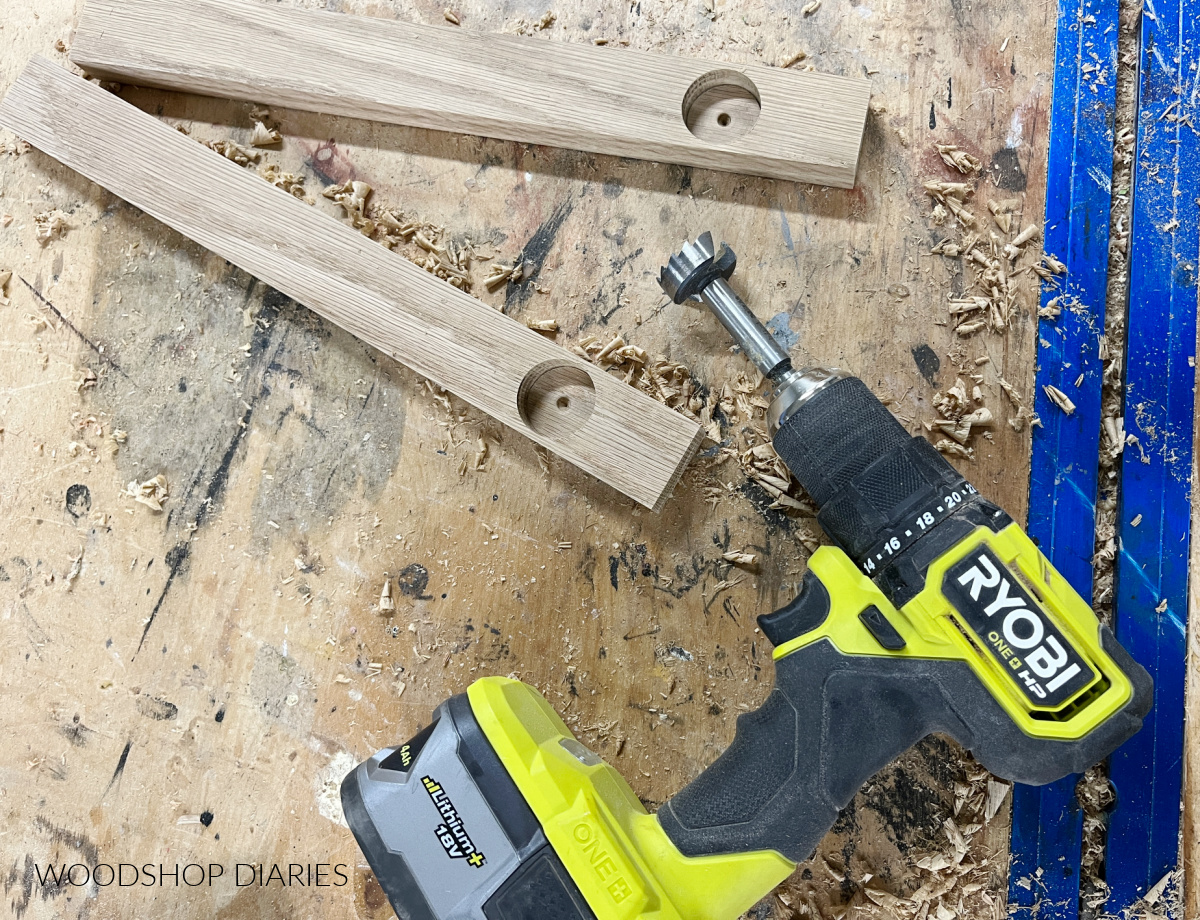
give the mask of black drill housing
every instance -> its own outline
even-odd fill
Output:
[[[980,523],[997,531],[1012,521],[1002,510],[982,500],[964,477],[924,438],[910,436],[893,415],[859,378],[844,376],[816,390],[781,425],[774,438],[774,448],[819,508],[818,521],[835,545],[842,549],[900,607],[918,593],[924,585],[923,569],[934,558]],[[936,544],[931,555],[927,544]]]

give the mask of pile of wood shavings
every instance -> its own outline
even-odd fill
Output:
[[[1002,332],[1008,329],[1010,319],[1021,306],[1017,290],[1011,282],[1017,276],[1031,272],[1046,280],[1065,271],[1065,266],[1052,255],[1041,253],[1038,247],[1029,246],[1041,238],[1041,229],[1032,223],[1014,234],[1013,214],[1022,206],[1020,198],[991,200],[986,203],[996,229],[981,228],[981,220],[966,205],[976,192],[976,182],[931,180],[922,185],[934,203],[931,218],[937,227],[956,222],[960,231],[958,238],[947,235],[931,249],[934,254],[963,261],[964,269],[971,268],[972,284],[963,295],[951,298],[949,306],[956,334],[966,338],[983,331]],[[964,175],[975,176],[980,168],[979,160],[955,146],[938,144],[936,148],[944,161]]]
[[[35,215],[36,233],[36,240],[43,246],[47,245],[51,240],[61,239],[69,228],[64,215],[56,209]]]
[[[366,182],[354,180],[326,188],[321,194],[340,205],[354,227],[366,236],[372,237],[392,251],[403,243],[413,245],[409,252],[401,252],[406,258],[459,289],[469,293],[473,285],[469,270],[474,262],[485,260],[491,256],[479,256],[469,238],[460,244],[448,238],[444,227],[407,217],[398,209],[373,205],[370,201],[374,189]],[[524,264],[518,263],[501,273],[503,277],[498,280],[494,273],[484,280],[491,291],[502,282],[517,283],[524,274]]]
[[[944,436],[935,441],[934,447],[944,453],[974,460],[975,456],[974,450],[969,444],[976,429],[991,429],[994,422],[993,412],[983,404],[983,396],[980,386],[976,383],[968,396],[966,384],[960,376],[947,392],[935,394],[933,402],[941,417],[923,423],[927,432]],[[990,438],[990,432],[984,432],[984,436]]]
[[[963,760],[961,777],[954,785],[954,802],[951,816],[945,819],[941,828],[947,842],[943,851],[918,857],[912,863],[915,870],[904,889],[898,892],[889,885],[891,875],[868,872],[856,879],[849,878],[849,868],[829,864],[838,854],[817,855],[809,862],[807,872],[794,876],[774,893],[771,916],[779,920],[865,918],[884,920],[956,920],[968,917],[980,920],[1000,920],[1004,915],[1003,897],[994,891],[992,875],[1005,866],[994,866],[986,828],[1001,813],[1012,786],[995,778],[967,755]],[[836,883],[834,888],[827,887],[826,877]]]
[[[708,440],[720,446],[716,456],[734,460],[745,475],[759,485],[773,499],[769,507],[776,510],[789,510],[815,516],[816,509],[801,492],[799,485],[775,450],[766,429],[766,411],[771,403],[761,394],[763,379],[761,374],[740,372],[716,392],[703,393],[686,366],[660,355],[652,357],[639,347],[628,344],[620,334],[606,342],[590,334],[571,349],[574,353],[600,367],[620,373],[624,382],[637,388],[664,405],[701,424]],[[734,491],[731,483],[723,487],[711,487],[709,499],[715,504],[725,493]],[[806,544],[818,545],[816,534],[800,534]]]
[[[237,164],[244,166],[259,160],[261,155],[260,151],[249,148],[227,139],[223,140],[204,142],[205,146]]]

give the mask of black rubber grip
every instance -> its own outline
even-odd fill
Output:
[[[915,523],[927,511],[932,514],[930,528],[976,494],[963,477],[923,438],[910,436],[886,407],[858,378],[847,377],[821,388],[785,422],[774,437],[774,448],[819,508],[818,520],[833,542],[861,566],[894,536],[898,542],[885,564],[928,532]]]
[[[932,732],[945,732],[967,747],[985,767],[1004,777],[1023,783],[1043,784],[1090,767],[1138,730],[1152,702],[1152,683],[1102,625],[1101,640],[1106,651],[1134,682],[1134,695],[1124,708],[1082,739],[1073,742],[1036,739],[1024,734],[964,662],[843,655],[825,638],[804,647],[776,662],[776,686],[760,710],[739,716],[735,741],[712,765],[657,813],[662,827],[683,854],[691,856],[773,849],[794,861],[806,860],[863,783],[917,741]]]

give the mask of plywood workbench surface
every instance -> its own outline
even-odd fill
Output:
[[[729,744],[738,712],[759,705],[771,683],[770,647],[752,619],[790,599],[818,529],[808,517],[769,509],[772,498],[720,453],[690,469],[662,514],[652,514],[464,406],[430,391],[419,378],[6,134],[0,156],[0,271],[13,270],[0,311],[0,739],[0,875],[16,917],[390,917],[336,806],[336,784],[353,763],[416,732],[439,702],[484,674],[515,674],[541,688],[585,742],[614,763],[651,807],[672,795]],[[1008,331],[957,339],[948,320],[946,297],[962,289],[961,264],[929,253],[940,238],[922,181],[958,179],[932,145],[957,144],[983,161],[978,197],[1016,198],[1022,226],[1042,215],[1055,7],[1043,4],[829,3],[804,16],[799,3],[611,2],[559,6],[547,27],[538,3],[463,0],[451,25],[440,3],[346,1],[322,7],[459,28],[532,31],[529,41],[609,42],[733,63],[788,60],[803,50],[821,71],[871,77],[874,92],[855,189],[837,190],[272,109],[284,140],[261,160],[301,176],[314,206],[342,213],[320,190],[353,179],[370,183],[377,198],[527,270],[521,282],[475,293],[520,321],[557,320],[559,344],[614,337],[684,364],[711,393],[748,368],[708,315],[664,304],[653,277],[682,238],[710,228],[739,252],[735,285],[801,362],[822,361],[855,370],[916,430],[935,415],[931,400],[969,369],[999,422],[961,467],[981,489],[1023,520],[1028,480],[1029,430],[1013,431],[998,377],[1028,393],[1036,350],[1032,280]],[[949,744],[933,739],[875,778],[855,801],[813,862],[752,914],[759,919],[830,915],[837,905],[870,903],[862,887],[908,895],[928,876],[915,860],[944,848],[961,768]],[[43,890],[28,873],[46,862],[346,863],[348,887]],[[47,0],[0,11],[0,93],[35,52],[64,60],[80,2]],[[205,141],[250,141],[249,104],[127,88],[123,97]],[[991,891],[1005,888],[1006,809],[976,839]],[[160,514],[122,492],[162,473],[170,491]],[[58,210],[66,232],[40,245],[36,216]],[[379,612],[380,586],[390,576],[396,612]],[[724,561],[731,550],[755,554],[755,570]]]

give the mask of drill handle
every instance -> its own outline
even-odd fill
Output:
[[[903,661],[866,657],[859,663],[840,653],[829,640],[820,640],[776,661],[776,686],[760,709],[738,716],[735,741],[712,765],[657,813],[660,823],[681,852],[690,856],[772,849],[797,862],[808,858],[844,807],[867,779],[928,733],[943,730],[962,738],[967,732],[946,703],[935,675],[926,666],[940,663]],[[796,620],[808,618],[819,625],[830,607],[826,588],[810,572],[798,601],[781,611]]]
[[[943,731],[972,752],[982,765],[1008,780],[1040,785],[1083,770],[1105,756],[1137,730],[1151,702],[1150,679],[1100,623],[1098,638],[1106,656],[1132,681],[1133,695],[1119,710],[1075,740],[1026,735],[964,658],[918,657],[905,644],[880,606],[892,610],[880,596],[879,606],[844,585],[826,583],[810,568],[795,602],[758,620],[768,637],[793,636],[776,659],[775,687],[760,710],[739,716],[734,742],[711,766],[657,812],[662,828],[685,856],[772,850],[795,862],[806,860],[863,783],[925,735]],[[841,651],[833,640],[850,622],[876,651]]]

